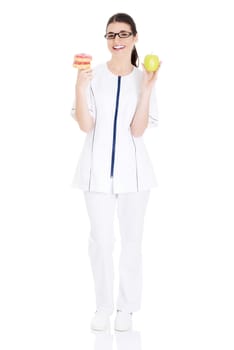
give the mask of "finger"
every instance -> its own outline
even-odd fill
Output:
[[[93,72],[91,69],[81,69],[83,70],[78,70],[78,77],[83,78],[81,79],[85,78],[88,78],[92,76]]]
[[[92,69],[90,68],[86,68],[88,69],[81,69],[79,70],[85,73],[93,72],[92,71]]]
[[[161,60],[159,63],[158,69],[157,67],[157,71],[160,69],[162,62]]]
[[[159,65],[154,73],[154,74],[156,77],[161,66],[161,62],[160,61]]]

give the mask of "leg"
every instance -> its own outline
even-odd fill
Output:
[[[86,204],[91,226],[91,229],[89,243],[89,253],[91,264],[94,280],[96,299],[96,305],[97,311],[102,311],[108,314],[113,313],[113,283],[114,277],[113,260],[114,236],[114,231],[113,227],[116,199],[115,195],[109,194],[85,192],[85,196]]]
[[[145,191],[141,192],[124,194],[118,196],[118,213],[121,237],[121,250],[119,266],[119,294],[117,302],[117,309],[118,309],[128,312],[133,312],[139,310],[141,302],[142,282],[142,263],[141,248],[144,219],[146,209],[149,197],[149,191]]]

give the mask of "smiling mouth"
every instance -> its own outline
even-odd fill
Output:
[[[117,45],[113,46],[113,49],[116,50],[120,50],[125,48],[125,46],[123,45]]]

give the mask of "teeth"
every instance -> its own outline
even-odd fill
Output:
[[[120,49],[125,47],[122,45],[118,45],[113,47],[115,48],[113,49]]]

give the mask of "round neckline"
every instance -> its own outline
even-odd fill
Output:
[[[109,68],[107,63],[106,61],[105,66],[106,70],[113,76],[116,77],[120,77],[122,78],[131,76],[135,71],[136,67],[134,65],[132,71],[130,73],[123,75],[114,74]]]

